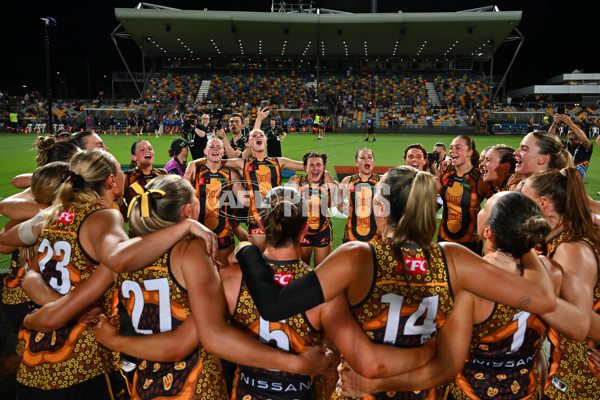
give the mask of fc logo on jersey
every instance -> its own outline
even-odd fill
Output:
[[[274,281],[276,282],[281,286],[287,286],[290,282],[292,275],[292,273],[274,273]]]
[[[422,258],[417,258],[405,257],[404,259],[406,266],[408,272],[412,274],[422,274],[426,273],[427,269],[426,259]]]
[[[57,222],[66,224],[70,224],[73,222],[74,218],[74,213],[70,211],[63,211],[59,216],[57,219]]]

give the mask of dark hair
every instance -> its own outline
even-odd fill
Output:
[[[392,241],[392,247],[399,258],[402,256],[401,247],[406,243],[410,241],[418,243],[423,249],[428,260],[429,255],[437,225],[436,217],[437,207],[437,187],[433,175],[427,172],[417,170],[408,166],[398,166],[391,169],[385,174],[380,183],[376,195],[382,197],[389,205],[388,224],[395,229]],[[404,260],[401,264],[404,268]]]
[[[560,170],[554,169],[550,169],[536,173],[527,179],[538,197],[546,197],[551,201],[556,211],[560,216],[561,222],[569,232],[568,241],[573,242],[581,240],[585,237],[589,238],[597,244],[600,244],[600,234],[597,227],[593,222],[591,216],[591,212],[581,174],[573,167]]]
[[[423,154],[424,159],[428,158],[427,157],[427,152],[424,146],[419,143],[415,143],[417,144],[412,144],[406,147],[403,158],[405,160],[407,156],[408,151],[411,149],[416,148],[420,150]]]
[[[373,155],[373,159],[374,157],[374,153],[372,149],[368,148],[361,148],[357,150],[355,154],[355,161],[358,160],[359,153],[364,150],[370,151]]]
[[[442,147],[442,148],[445,152],[447,149],[445,143],[442,142],[438,142],[434,144],[434,147]]]
[[[322,158],[324,166],[325,165],[327,164],[327,154],[323,153],[320,153],[312,151],[307,151],[303,156],[303,162],[305,169],[306,167],[309,159],[312,158]]]
[[[229,122],[232,118],[236,117],[240,118],[240,121],[243,125],[244,120],[243,116],[241,115],[243,114],[237,113],[232,113],[229,117]]]
[[[265,232],[267,244],[277,248],[285,245],[294,243],[298,240],[303,229],[308,219],[307,203],[295,188],[278,186],[269,191],[265,196],[259,211],[263,227]]]
[[[555,169],[560,169],[572,166],[572,158],[569,152],[563,146],[559,138],[554,134],[549,133],[545,131],[534,131],[529,133],[535,137],[539,148],[539,154],[543,155],[547,154],[551,157],[548,163],[548,168]]]
[[[145,141],[145,139],[139,139],[135,141],[134,141],[131,147],[131,155],[135,155],[136,150],[137,146],[141,141]],[[137,162],[133,160],[131,160],[130,165],[130,169],[133,169],[137,167]]]
[[[36,159],[36,163],[38,167],[57,161],[61,161],[70,162],[71,158],[80,150],[76,145],[68,141],[56,141],[56,138],[52,134],[51,135],[38,137],[34,143],[34,146],[37,151]]]
[[[455,138],[459,138],[462,139],[466,142],[467,146],[468,149],[473,151],[473,152],[470,158],[471,163],[473,167],[477,168],[479,165],[479,153],[476,148],[476,145],[474,141],[470,136],[466,135],[460,135]]]
[[[74,144],[78,147],[83,150],[85,150],[84,138],[86,138],[86,137],[94,134],[95,133],[89,130],[84,130],[82,131],[76,132],[75,134],[71,135],[68,141]]]
[[[490,213],[487,224],[495,233],[496,246],[499,250],[509,254],[516,258],[520,258],[525,253],[538,244],[543,242],[545,237],[550,233],[551,227],[547,220],[543,217],[541,210],[535,202],[519,192],[502,192],[494,196],[499,196]]]
[[[491,146],[490,151],[496,151],[499,155],[499,163],[503,164],[508,162],[510,165],[508,172],[512,174],[515,170],[516,163],[516,159],[514,155],[515,150],[512,147],[502,144]]]

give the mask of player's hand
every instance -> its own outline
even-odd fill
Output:
[[[338,365],[337,369],[339,377],[336,390],[344,396],[362,398],[375,391],[369,387],[370,380],[361,376],[352,369],[346,362],[343,361]]]
[[[314,376],[315,375],[319,375],[323,373],[328,365],[333,353],[326,347],[322,344],[309,347],[303,351],[298,356],[298,364],[295,373]]]
[[[103,308],[98,305],[93,305],[81,314],[79,318],[78,317],[78,322],[83,323],[89,324],[98,321],[99,318],[102,313],[102,309]]]
[[[261,120],[261,121],[268,117],[270,113],[269,107],[268,106],[261,109],[259,108],[257,112],[257,119]]]
[[[101,344],[108,348],[111,348],[111,343],[114,343],[115,339],[119,336],[119,333],[117,327],[109,322],[106,315],[102,314],[98,316],[99,320],[94,329],[96,340]]]
[[[192,219],[187,219],[190,223],[189,234],[204,240],[206,244],[206,250],[213,260],[216,261],[217,252],[218,248],[218,242],[216,234],[209,229],[205,226],[197,221]]]

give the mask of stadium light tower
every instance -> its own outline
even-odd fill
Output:
[[[53,132],[53,124],[52,103],[51,80],[50,57],[48,28],[54,27],[58,24],[52,17],[41,18],[44,23],[45,50],[46,66],[47,93],[48,111],[48,131],[51,135]]]

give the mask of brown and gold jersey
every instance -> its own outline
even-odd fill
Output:
[[[537,399],[541,385],[538,379],[539,370],[535,358],[547,329],[546,325],[540,318],[525,311],[521,311],[508,306],[496,304],[493,312],[485,321],[474,326],[469,357],[457,379],[449,387],[453,397],[457,400],[482,399],[497,399],[501,400],[524,399]]]
[[[67,326],[48,333],[27,330],[22,328],[18,337],[24,341],[25,345],[22,361],[16,379],[23,385],[46,390],[66,388],[119,368],[119,353],[109,351],[96,342],[92,325],[80,322],[72,322]],[[64,295],[91,277],[99,264],[86,254],[79,241],[79,231],[82,224],[88,216],[104,207],[98,204],[73,210],[64,210],[54,222],[45,227],[37,241],[35,255],[31,267],[40,271],[43,280],[58,293]],[[112,302],[113,287],[99,300],[106,316],[115,314],[116,304]]]
[[[587,340],[581,341],[572,340],[555,329],[550,328],[548,338],[551,344],[551,349],[549,361],[550,367],[548,378],[544,391],[544,395],[553,399],[597,399],[600,392],[600,374],[594,374],[587,352],[589,348],[593,343]],[[569,240],[569,231],[563,231],[547,241],[548,258],[552,258],[558,246]],[[600,307],[600,283],[596,281],[594,291],[594,310],[598,311]],[[598,247],[588,239],[584,237],[583,241],[589,244],[596,254],[596,263],[598,267],[599,254]],[[600,266],[597,272],[600,276]]]
[[[250,201],[249,217],[251,217],[251,222],[257,222],[259,218],[257,207],[257,196],[260,196],[259,203],[270,190],[275,187],[281,185],[281,168],[276,158],[271,158],[267,157],[260,160],[255,157],[250,157],[244,161],[244,167],[243,176],[245,187],[248,193]]]
[[[441,171],[440,178],[441,187],[440,191],[440,195],[443,200],[443,206],[442,219],[440,223],[439,238],[446,241],[461,243],[477,241],[481,240],[476,234],[477,215],[480,209],[481,203],[488,193],[489,184],[483,182],[481,176],[479,169],[475,167],[465,174],[461,176],[459,176],[454,166],[450,165],[447,169]]]
[[[2,290],[2,303],[6,305],[16,305],[26,303],[31,300],[29,298],[21,286],[24,276],[27,271],[27,249],[34,248],[32,245],[12,253],[11,258],[11,262],[8,273],[4,278]],[[20,257],[22,252],[25,257]]]
[[[197,167],[196,177],[194,182],[194,186],[198,198],[200,202],[200,211],[198,221],[214,232],[220,241],[231,236],[230,223],[229,221],[230,211],[228,204],[232,199],[233,194],[231,190],[231,175],[229,169],[221,168],[215,171],[211,171],[208,167],[202,165]]]
[[[322,331],[314,329],[304,313],[299,314],[277,322],[270,322],[263,319],[257,309],[245,283],[242,283],[237,302],[235,311],[231,321],[233,325],[258,339],[262,342],[275,346],[282,351],[293,353],[299,353],[308,347],[320,344],[323,339]],[[265,399],[269,398],[286,399],[318,400],[323,399],[322,378],[264,369],[239,366],[237,370],[231,400]],[[278,261],[267,259],[267,263],[273,271],[275,281],[284,286],[310,271],[309,267],[300,260],[292,261]]]
[[[302,175],[299,180],[298,185],[300,193],[307,201],[308,209],[308,230],[307,234],[315,234],[321,232],[329,226],[330,219],[328,209],[331,205],[331,194],[327,187],[323,185],[323,182],[319,183],[318,188],[312,188],[307,175]]]
[[[349,206],[348,220],[345,229],[343,242],[352,241],[375,242],[379,237],[372,207],[373,197],[375,193],[375,186],[380,181],[381,175],[373,173],[366,181],[362,181],[359,174],[352,175],[348,183],[347,190],[348,194]]]
[[[191,315],[187,290],[178,283],[170,271],[170,250],[146,268],[130,273],[119,274],[117,285],[124,304],[131,319],[134,330],[140,335],[146,335],[175,330]],[[157,398],[198,399],[210,400],[215,399],[227,399],[226,388],[220,359],[207,353],[202,346],[180,362],[155,362],[148,360],[140,360],[132,384],[132,399],[153,399]]]
[[[359,324],[371,339],[375,342],[401,347],[419,347],[436,334],[437,330],[441,328],[454,307],[454,296],[449,284],[449,277],[444,254],[440,246],[434,244],[428,261],[422,248],[415,244],[407,244],[403,246],[402,256],[405,264],[403,268],[388,239],[382,239],[372,243],[375,265],[372,288],[366,298],[351,307],[352,313]],[[436,396],[432,389],[411,392],[375,393],[364,399],[432,399]],[[332,398],[341,398],[336,392]]]

